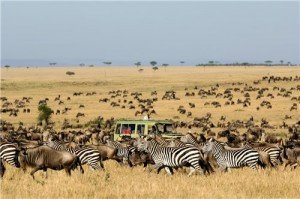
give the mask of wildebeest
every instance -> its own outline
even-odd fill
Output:
[[[70,176],[71,174],[71,170],[75,169],[78,166],[80,166],[80,170],[82,174],[84,172],[79,160],[78,157],[77,157],[69,152],[65,151],[59,151],[49,148],[51,147],[45,146],[40,146],[38,147],[26,149],[21,149],[18,159],[22,169],[25,171],[27,166],[32,167],[33,169],[30,174],[33,178],[34,180],[34,173],[38,171],[38,170],[42,170],[46,172],[48,168],[51,169],[56,170],[60,170],[65,169],[66,173]]]

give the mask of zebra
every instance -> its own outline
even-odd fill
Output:
[[[125,165],[127,161],[129,165],[131,167],[132,165],[130,161],[129,160],[129,156],[136,151],[136,148],[133,146],[125,146],[118,142],[110,140],[107,140],[108,147],[109,146],[110,146],[116,149],[117,149],[117,156],[123,158],[123,162]]]
[[[281,149],[279,147],[271,146],[252,146],[251,144],[247,143],[246,143],[244,147],[247,148],[252,148],[258,151],[262,151],[267,153],[270,157],[270,159],[272,166],[276,166],[277,165],[281,162],[282,162],[282,160],[280,156],[281,152]]]
[[[97,170],[104,169],[104,164],[103,166],[102,158],[98,150],[91,148],[87,147],[83,148],[70,148],[65,146],[64,144],[57,140],[52,140],[50,137],[47,143],[46,141],[46,145],[56,150],[65,150],[75,155],[79,158],[81,165],[88,164],[93,170]]]
[[[197,140],[191,133],[187,133],[186,135],[180,138],[180,142],[181,141],[185,143],[189,143],[192,144],[196,146],[198,146],[198,144],[199,144]]]
[[[138,149],[141,151],[145,151],[149,153],[155,164],[155,168],[157,169],[157,173],[159,173],[161,169],[165,168],[166,172],[170,175],[174,174],[173,173],[172,168],[177,168],[185,166],[190,166],[190,171],[188,175],[189,177],[196,171],[202,174],[204,174],[200,164],[201,159],[201,155],[199,149],[195,147],[191,146],[177,147],[166,147],[160,146],[156,140],[150,138],[150,140],[146,140],[140,139],[137,142]]]
[[[20,165],[18,159],[18,155],[19,151],[16,145],[12,143],[1,143],[0,148],[0,160],[1,164],[0,169],[1,172],[1,176],[2,178],[4,174],[6,169],[3,163],[3,161],[6,162],[12,166],[18,168],[20,168]]]
[[[259,162],[259,154],[256,150],[248,148],[233,150],[227,150],[225,149],[223,144],[211,138],[210,140],[206,142],[204,147],[202,148],[203,152],[212,152],[212,153],[216,160],[222,172],[223,171],[227,171],[228,168],[237,168],[245,166],[248,166],[253,169],[257,169],[256,166]]]

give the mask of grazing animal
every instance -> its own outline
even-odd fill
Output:
[[[102,158],[98,150],[96,150],[92,148],[87,147],[83,148],[69,148],[67,147],[57,140],[52,140],[50,137],[47,143],[46,142],[47,145],[55,150],[62,151],[67,151],[75,155],[79,158],[81,165],[88,164],[91,168],[95,170],[98,169],[104,169],[104,166],[102,162]]]
[[[5,172],[5,168],[3,162],[3,161],[6,162],[12,166],[18,168],[20,168],[20,165],[18,161],[18,155],[19,151],[15,144],[9,143],[1,143],[0,148],[0,153],[1,171],[1,176],[2,178]]]
[[[284,146],[283,149],[282,155],[285,160],[286,160],[285,163],[284,168],[286,168],[289,164],[293,170],[294,169],[298,166],[300,165],[300,148],[298,147],[290,147]]]
[[[203,174],[203,170],[201,168],[200,162],[202,158],[199,150],[195,147],[190,146],[180,147],[163,147],[158,144],[154,139],[150,139],[149,141],[141,139],[140,138],[137,142],[137,146],[140,151],[144,151],[148,152],[155,163],[155,168],[157,169],[157,173],[159,173],[161,169],[165,168],[165,169],[169,175],[173,175],[173,171],[169,169],[171,168],[176,168],[185,166],[189,166],[190,167],[190,171],[189,176],[193,174],[196,170]]]
[[[107,145],[116,149],[117,149],[117,153],[116,155],[121,158],[123,158],[123,162],[125,165],[127,161],[129,165],[129,166],[133,166],[132,165],[129,159],[130,155],[134,153],[136,149],[135,147],[131,146],[124,146],[120,143],[115,141],[108,140],[107,143]]]
[[[20,164],[22,169],[25,171],[27,166],[29,166],[33,168],[33,169],[30,174],[33,178],[34,180],[35,178],[33,174],[39,170],[47,171],[47,169],[60,170],[65,169],[66,173],[70,176],[71,174],[71,170],[75,169],[78,165],[79,166],[82,173],[84,172],[81,166],[79,159],[74,155],[69,152],[65,151],[58,151],[51,148],[47,146],[41,146],[37,147],[28,149],[22,149],[18,157],[18,160]]]
[[[252,145],[247,143],[245,146],[245,148],[252,148],[258,151],[259,152],[265,152],[269,155],[272,166],[278,165],[278,164],[282,162],[280,155],[281,153],[281,149],[279,147],[273,146],[258,146]]]
[[[222,172],[223,171],[227,171],[228,168],[236,168],[240,167],[247,166],[251,167],[252,169],[256,169],[256,165],[258,164],[259,158],[259,153],[255,150],[247,148],[235,150],[226,150],[223,145],[219,142],[212,138],[204,145],[203,149],[202,147],[203,152],[212,152],[213,156],[215,157],[218,164]]]

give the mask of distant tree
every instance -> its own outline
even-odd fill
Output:
[[[4,67],[8,69],[9,67],[10,69],[10,65],[5,65]]]
[[[54,62],[50,62],[49,64],[50,66],[54,66],[58,63]]]
[[[248,62],[242,62],[244,63],[240,63],[244,66],[245,70],[248,65],[249,67],[249,63]]]
[[[78,65],[82,67],[86,65],[84,63],[80,63],[80,64]]]
[[[290,60],[288,63],[287,61],[287,65],[290,66],[291,64]]]
[[[155,61],[151,61],[150,63],[153,67],[157,65],[157,62]]]
[[[283,65],[284,61],[282,60],[280,60],[280,64]]]
[[[180,61],[181,66],[186,62],[184,61]]]
[[[38,111],[39,111],[38,120],[40,122],[45,121],[46,125],[50,124],[49,123],[50,117],[51,119],[51,115],[53,112],[53,110],[45,104],[41,104],[40,106],[39,104]]]
[[[105,62],[102,63],[106,65],[111,65],[113,63],[109,61],[105,61]]]
[[[89,67],[93,67],[95,66],[91,64],[90,66],[89,64]]]
[[[265,64],[269,66],[272,65],[272,61],[271,60],[267,60],[266,59]]]
[[[214,65],[214,61],[208,61],[209,66],[210,65]]]
[[[166,68],[170,65],[168,64],[164,63],[166,64],[162,64],[162,67],[163,65],[165,72],[166,70]]]
[[[157,66],[154,66],[152,69],[155,71],[159,69]]]
[[[137,62],[133,64],[136,66],[137,67],[141,66],[141,62]]]

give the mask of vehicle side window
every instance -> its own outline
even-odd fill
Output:
[[[114,133],[119,134],[120,134],[121,126],[121,124],[117,124],[116,128],[116,132]]]
[[[134,133],[135,129],[135,124],[123,124],[122,127],[121,133],[125,135],[129,135],[133,133]]]
[[[145,126],[145,125],[140,124],[138,125],[137,126],[137,132],[139,135],[140,136],[144,136]]]
[[[130,134],[135,133],[135,130],[136,124],[129,124]]]
[[[148,134],[154,134],[152,133],[156,134],[158,131],[157,132],[157,127],[155,125],[151,126],[149,124],[148,129]]]

